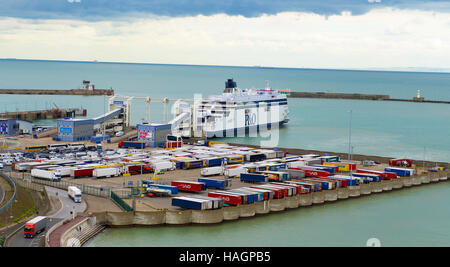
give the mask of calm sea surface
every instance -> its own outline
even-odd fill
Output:
[[[116,246],[121,245],[169,246],[173,245],[200,246],[205,245],[274,246],[340,245],[363,246],[369,237],[378,237],[385,245],[450,245],[450,230],[445,224],[450,218],[448,206],[450,189],[446,183],[387,194],[294,211],[212,226],[164,227],[121,229],[109,230],[89,244],[93,246]],[[155,98],[192,98],[196,92],[205,96],[221,93],[226,78],[234,78],[240,88],[265,87],[265,80],[270,81],[271,88],[298,91],[314,91],[352,93],[387,94],[394,98],[413,98],[419,89],[426,99],[450,100],[450,73],[438,73],[328,70],[168,65],[62,62],[0,60],[0,88],[43,89],[79,89],[83,80],[90,80],[98,88],[114,88],[116,94],[131,96],[149,96]],[[257,144],[268,139],[278,140],[278,146],[344,152],[348,152],[350,110],[352,110],[352,143],[353,153],[443,161],[450,162],[450,104],[433,104],[323,99],[289,99],[290,123],[269,137],[226,139],[238,143]],[[86,107],[90,118],[107,111],[104,96],[44,96],[0,95],[0,112],[61,107]],[[145,104],[135,100],[132,111],[132,119],[135,124],[144,118]],[[162,122],[162,103],[151,103],[151,117],[154,122]],[[37,122],[41,124],[57,124],[52,120]],[[270,236],[258,236],[265,228]]]

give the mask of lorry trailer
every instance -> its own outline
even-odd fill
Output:
[[[95,168],[93,171],[93,177],[100,178],[104,178],[115,177],[120,176],[121,172],[120,172],[119,168],[112,167],[110,168]]]
[[[59,174],[53,171],[44,170],[40,169],[32,169],[31,172],[31,176],[35,178],[40,179],[54,181],[60,181],[61,177]]]

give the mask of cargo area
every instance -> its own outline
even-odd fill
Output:
[[[55,182],[67,182],[77,185],[81,188],[87,187],[96,188],[101,191],[130,192],[119,196],[131,207],[135,206],[136,210],[147,211],[168,210],[179,211],[188,209],[199,210],[212,210],[230,206],[235,206],[291,197],[361,185],[378,184],[385,180],[391,180],[425,173],[447,170],[446,166],[425,167],[408,159],[394,159],[382,163],[367,157],[365,161],[355,160],[349,161],[341,156],[323,153],[292,154],[279,149],[267,149],[205,141],[174,148],[158,148],[131,146],[125,149],[122,143],[114,149],[94,150],[90,151],[81,145],[77,148],[79,152],[67,153],[51,153],[51,158],[47,158],[39,152],[28,153],[31,158],[24,157],[10,165],[16,176],[31,179],[36,182],[44,180]]]

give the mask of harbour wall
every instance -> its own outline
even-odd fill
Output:
[[[71,89],[67,90],[61,89],[0,89],[0,94],[9,94],[32,95],[88,95],[86,96],[95,95],[104,95],[113,96],[114,94],[114,90],[112,89],[97,89],[93,90],[77,89]]]
[[[367,94],[349,93],[339,93],[317,92],[290,92],[287,97],[294,98],[317,98],[340,99],[366,100],[389,101],[411,102],[426,103],[450,104],[450,101],[431,100],[427,100],[422,97],[415,97],[411,99],[402,99],[392,98],[388,95]]]
[[[142,226],[165,225],[210,224],[215,224],[227,221],[236,220],[242,218],[248,218],[260,215],[311,206],[320,205],[347,199],[355,198],[409,188],[416,186],[447,181],[450,175],[450,171],[445,171],[428,173],[411,177],[403,177],[391,180],[385,180],[381,182],[365,184],[332,190],[327,190],[294,196],[254,203],[249,205],[229,206],[214,210],[167,210],[153,211],[119,212],[101,212],[95,213],[96,221],[98,224],[105,225],[112,227],[123,227]]]

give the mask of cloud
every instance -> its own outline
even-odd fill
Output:
[[[401,10],[390,8],[379,8],[360,15],[339,14],[327,16],[303,12],[284,12],[273,15],[262,15],[258,17],[233,16],[222,14],[206,16],[202,15],[183,17],[154,17],[115,21],[45,20],[36,20],[13,18],[0,18],[0,58],[56,59],[67,60],[92,60],[122,62],[227,65],[326,68],[351,68],[422,67],[445,68],[450,60],[450,37],[447,33],[450,20],[448,13],[414,10]]]
[[[266,14],[271,15],[286,12],[306,12],[324,15],[334,15],[346,12],[356,15],[367,13],[374,8],[383,7],[392,7],[400,9],[414,9],[443,12],[450,12],[450,3],[446,0],[341,0],[276,0],[223,0],[219,1],[209,0],[84,0],[2,0],[0,6],[0,16],[36,19],[76,19],[90,21],[117,19],[125,19],[150,16],[183,17],[202,15],[208,16],[216,14],[238,15],[246,17],[258,17]]]

